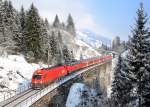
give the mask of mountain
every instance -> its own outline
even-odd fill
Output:
[[[85,29],[83,30],[78,30],[77,33],[77,38],[85,42],[95,48],[98,48],[102,46],[102,44],[109,46],[111,45],[111,40],[105,37],[95,33],[89,30]]]

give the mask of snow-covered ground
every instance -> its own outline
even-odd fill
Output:
[[[46,67],[46,65],[42,64],[36,64],[32,63],[32,64],[27,63],[27,62],[23,56],[21,55],[9,55],[6,57],[0,57],[0,98],[4,97],[4,95],[9,94],[13,94],[17,92],[15,91],[21,88],[19,87],[24,87],[24,88],[29,85],[29,84],[31,80],[32,75],[35,70],[40,68],[42,67]],[[1,98],[0,100],[2,100]]]

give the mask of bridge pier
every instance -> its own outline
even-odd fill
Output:
[[[109,63],[106,63],[102,65],[98,66],[95,68],[88,71],[83,74],[82,73],[83,80],[82,82],[97,90],[99,93],[104,93],[102,94],[106,96],[110,94],[109,91],[110,93],[111,82],[112,74],[111,76],[112,68],[112,62],[107,62]]]
[[[109,95],[109,91],[111,86],[111,79],[112,65],[111,63],[107,63],[102,66],[99,66],[98,69],[97,75],[98,73],[97,77],[99,85],[99,87],[104,95],[106,96]]]

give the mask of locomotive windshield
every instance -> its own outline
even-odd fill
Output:
[[[41,75],[34,75],[33,78],[39,80],[41,79]]]

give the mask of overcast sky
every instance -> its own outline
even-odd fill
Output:
[[[27,9],[28,9],[33,1],[34,5],[38,8],[40,14],[43,18],[47,18],[51,23],[53,21],[56,14],[58,14],[59,17],[61,21],[66,21],[67,19],[68,14],[71,13],[74,19],[75,23],[77,29],[88,29],[95,32],[100,34],[109,38],[112,38],[116,36],[120,36],[122,40],[127,40],[128,36],[130,33],[131,28],[129,26],[134,25],[135,21],[134,20],[136,16],[136,12],[140,2],[143,1],[145,10],[150,16],[150,0],[10,0],[12,1],[15,8],[20,9],[21,5],[22,5]]]

